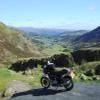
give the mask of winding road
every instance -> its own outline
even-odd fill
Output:
[[[45,89],[41,88],[34,89],[20,93],[18,93],[14,94],[10,100],[100,100],[100,83],[90,83],[92,84],[88,83],[76,83],[74,87],[71,91],[64,91],[64,89],[62,88],[58,88],[57,90],[53,88],[49,88],[48,90],[43,90]]]

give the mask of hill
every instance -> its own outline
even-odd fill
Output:
[[[38,49],[35,44],[32,43],[31,40],[27,39],[24,35],[23,32],[20,31],[14,28],[10,27],[6,25],[1,22],[0,23],[0,62],[3,63],[8,63],[12,62],[17,59],[20,58],[34,57],[41,56],[41,55]]]
[[[84,34],[81,36],[75,39],[74,41],[81,42],[100,42],[100,26],[95,29],[85,34]]]
[[[96,46],[96,48],[100,47],[100,27],[97,27],[97,28],[89,32],[87,32],[87,33],[80,36],[73,40],[74,47],[76,44],[76,49],[77,47],[80,48],[92,48],[90,47],[95,48]]]
[[[69,30],[71,31],[67,31],[60,33],[59,37],[61,41],[66,41],[64,42],[69,41],[71,42],[71,41],[76,39],[78,37],[88,32],[87,30]]]

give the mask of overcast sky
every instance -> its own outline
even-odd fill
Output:
[[[84,29],[89,29],[94,28],[100,25],[100,0],[0,0],[0,21],[4,22],[6,24],[13,26],[21,27],[24,26],[40,27],[55,28],[61,28]]]

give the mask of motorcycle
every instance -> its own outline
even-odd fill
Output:
[[[55,70],[54,66],[53,68],[53,63],[52,65],[45,65],[45,67],[43,69],[43,76],[41,78],[41,83],[42,87],[46,89],[50,87],[50,86],[57,87],[63,87],[68,91],[70,91],[74,86],[74,85],[71,75],[71,70],[68,68],[63,69],[59,71]]]

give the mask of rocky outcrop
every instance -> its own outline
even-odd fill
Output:
[[[20,81],[14,80],[13,81],[9,83],[7,88],[6,89],[3,94],[3,97],[10,97],[14,95],[16,93],[24,92],[29,90],[33,88],[32,87],[26,83]]]
[[[100,49],[83,49],[75,51],[72,53],[72,55],[74,59],[75,63],[80,64],[82,64],[82,62],[87,62],[100,60]]]

